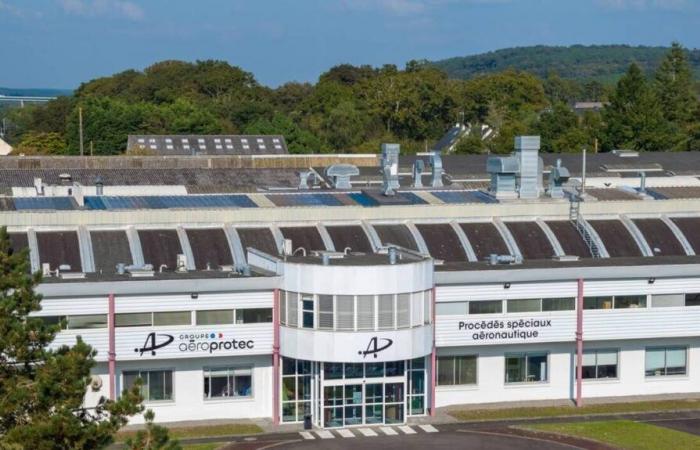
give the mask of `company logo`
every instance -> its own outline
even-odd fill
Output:
[[[167,334],[157,334],[151,331],[147,336],[143,346],[140,348],[135,348],[134,351],[138,353],[140,357],[146,352],[151,352],[152,357],[156,355],[156,350],[160,349],[168,345],[174,341],[174,336]],[[156,337],[162,337],[165,339],[159,343]]]
[[[363,356],[364,359],[368,355],[373,355],[374,358],[377,358],[377,353],[378,353],[388,348],[393,344],[393,340],[386,338],[380,338],[376,337],[371,338],[367,346],[366,350],[362,350],[358,351],[358,354]]]

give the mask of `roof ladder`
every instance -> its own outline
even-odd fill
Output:
[[[573,195],[571,198],[569,213],[569,219],[581,236],[593,258],[600,258],[601,256],[599,249],[597,245],[591,236],[580,213],[580,208],[581,198],[577,195]]]

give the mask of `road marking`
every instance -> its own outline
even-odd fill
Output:
[[[369,437],[377,436],[377,433],[371,429],[367,428],[360,428],[357,430],[364,435],[364,436]]]
[[[398,434],[393,428],[389,427],[381,427],[379,428],[384,434],[389,435],[396,435]]]
[[[310,433],[310,432],[304,431],[299,433],[304,439],[311,440],[316,438]]]
[[[434,433],[438,432],[438,428],[437,430],[434,426],[427,424],[429,425],[418,425],[419,427],[420,428],[427,433]]]
[[[350,430],[346,429],[338,429],[337,432],[339,434],[344,438],[354,438],[355,436]]]
[[[405,425],[397,427],[404,433],[407,434],[416,434],[416,431],[411,428],[410,426]]]
[[[320,430],[315,433],[322,439],[332,439],[336,437],[330,432],[331,431],[326,430]]]

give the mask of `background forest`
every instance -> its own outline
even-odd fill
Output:
[[[571,47],[553,52],[510,49],[510,59],[498,52],[480,56],[436,62],[410,61],[402,70],[391,64],[381,67],[338,65],[323,73],[315,84],[290,82],[273,89],[259,84],[253,75],[223,61],[161,61],[141,71],[130,70],[82,84],[71,96],[64,96],[41,106],[5,109],[7,138],[15,147],[18,154],[78,154],[78,108],[83,110],[85,143],[92,143],[96,155],[111,155],[124,153],[128,134],[283,134],[292,153],[329,152],[377,152],[381,142],[400,142],[405,152],[425,151],[456,122],[470,123],[474,131],[459,143],[457,153],[511,152],[513,136],[520,134],[541,134],[544,152],[576,152],[597,142],[600,151],[622,148],[650,151],[700,150],[700,105],[693,67],[697,66],[697,51],[689,52],[676,43],[669,49],[653,48],[646,59],[634,52],[625,59],[602,59],[597,69],[591,67],[601,47]],[[574,113],[572,105],[577,101],[602,101],[606,106],[599,112]],[[489,139],[482,139],[482,124],[496,131]],[[583,58],[581,49],[592,49],[593,57]]]

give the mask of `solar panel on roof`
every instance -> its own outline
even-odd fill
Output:
[[[89,196],[85,197],[85,205],[88,209],[103,210],[126,209],[159,209],[182,208],[237,207],[244,208],[257,206],[250,198],[244,195],[195,195],[191,196]]]
[[[71,210],[76,208],[77,206],[71,197],[18,197],[13,199],[16,210]]]

